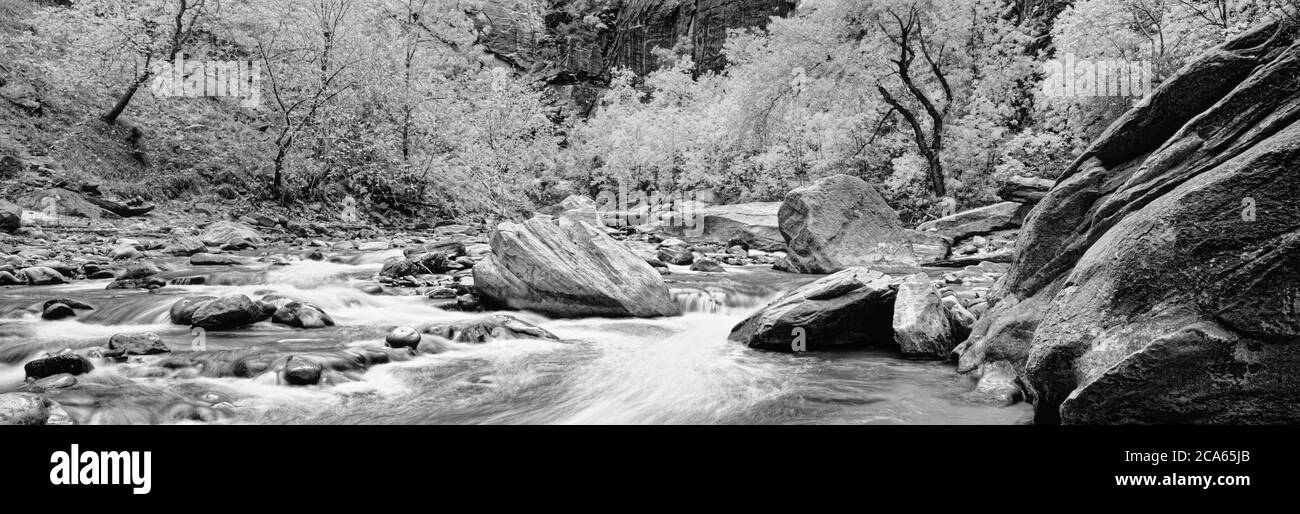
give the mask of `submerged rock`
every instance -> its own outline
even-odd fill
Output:
[[[330,316],[321,309],[313,304],[296,301],[291,301],[277,308],[271,317],[273,323],[285,325],[297,328],[322,328],[328,326],[334,326],[335,322]]]
[[[25,393],[5,393],[0,395],[0,426],[27,425],[44,425],[49,417],[48,402],[42,397],[35,394]]]
[[[437,336],[454,342],[467,343],[484,343],[500,339],[534,339],[558,341],[558,337],[542,328],[509,315],[500,314],[481,318],[433,325],[425,329],[424,333]]]
[[[241,248],[249,246],[262,246],[266,243],[261,233],[249,225],[232,221],[219,221],[208,226],[198,237],[201,242],[207,246],[216,247],[234,246]]]

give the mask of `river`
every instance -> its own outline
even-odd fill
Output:
[[[678,268],[668,279],[686,314],[675,318],[648,320],[591,319],[553,320],[525,313],[515,314],[560,336],[565,341],[501,340],[483,344],[445,344],[440,353],[419,355],[344,373],[328,384],[303,387],[281,385],[272,372],[252,377],[221,376],[153,365],[160,357],[146,357],[119,364],[97,359],[95,371],[77,377],[77,384],[44,393],[66,411],[66,421],[85,424],[162,423],[273,424],[1006,424],[1026,422],[1028,406],[1000,407],[965,400],[973,384],[944,362],[904,360],[885,350],[788,355],[756,352],[726,339],[730,329],[772,297],[807,280],[758,268],[734,268],[724,275],[697,275]],[[357,288],[373,279],[384,260],[400,251],[337,256],[330,263],[291,258],[289,265],[190,268],[170,273],[172,285],[157,291],[104,289],[109,281],[80,281],[61,286],[0,288],[0,392],[18,391],[24,384],[24,364],[47,352],[103,346],[114,333],[157,332],[176,357],[189,352],[221,352],[255,347],[278,352],[324,352],[380,346],[390,329],[487,315],[438,310],[423,296],[369,295]],[[314,303],[334,317],[337,326],[312,330],[293,329],[264,322],[235,331],[203,333],[201,348],[189,328],[168,323],[170,305],[184,296],[246,294],[256,299],[270,292]],[[73,298],[97,307],[68,320],[42,321],[39,310],[48,299]]]

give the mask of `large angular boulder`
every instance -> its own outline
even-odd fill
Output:
[[[733,328],[729,338],[756,349],[786,352],[797,351],[811,351],[888,345],[892,343],[891,319],[898,281],[878,272],[863,268],[850,268],[796,289],[776,299]]]
[[[779,212],[779,225],[789,250],[787,258],[790,269],[800,273],[827,274],[858,266],[889,270],[915,268],[919,262],[913,252],[910,239],[897,214],[870,185],[858,178],[845,175],[837,175],[825,178],[809,186],[797,189],[788,194]]]
[[[948,314],[938,290],[925,274],[918,274],[906,278],[899,286],[894,308],[892,322],[895,342],[904,356],[915,358],[946,358],[956,345],[953,328],[949,320]]]
[[[606,316],[615,317],[655,317],[680,315],[680,310],[660,275],[648,264],[597,228],[585,223],[562,219],[555,223],[535,218],[520,224],[503,222],[490,237],[492,253],[473,268],[474,283],[482,298],[491,304],[519,310],[529,310],[556,317]]]
[[[921,232],[935,234],[957,240],[990,233],[1000,230],[1020,227],[1031,207],[1015,202],[1004,202],[962,212],[921,224],[916,229]]]
[[[972,339],[959,350],[962,370],[1007,369],[998,362],[1010,364],[1033,398],[1037,423],[1300,423],[1300,304],[1300,211],[1295,208],[1300,189],[1295,166],[1300,156],[1300,53],[1296,26],[1275,22],[1252,30],[1202,55],[1171,77],[1141,103],[1120,117],[1068,168],[1030,216],[1017,243],[1015,264],[991,295],[996,304],[974,329]]]

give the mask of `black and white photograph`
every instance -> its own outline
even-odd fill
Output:
[[[1,491],[138,500],[207,490],[196,477],[240,476],[304,495],[377,472],[396,479],[400,462],[435,461],[472,475],[564,476],[549,464],[575,466],[603,481],[662,457],[692,476],[764,477],[794,489],[848,469],[873,485],[923,490],[1152,492],[1173,497],[1248,494],[1297,482],[1293,426],[1300,423],[1300,0],[0,0],[0,445]]]

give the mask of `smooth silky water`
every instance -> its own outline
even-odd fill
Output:
[[[371,367],[351,382],[297,388],[278,384],[272,375],[242,378],[139,372],[140,365],[98,363],[95,371],[78,377],[78,386],[47,393],[78,423],[591,424],[1009,424],[1026,420],[1028,406],[1003,407],[966,401],[973,384],[945,362],[904,360],[884,350],[797,354],[754,352],[726,338],[732,327],[773,297],[810,279],[753,267],[718,275],[700,275],[675,267],[669,284],[686,314],[675,318],[648,320],[595,319],[553,320],[527,313],[515,314],[562,337],[564,342],[508,340],[479,344],[449,344],[444,352]],[[487,316],[438,310],[423,296],[371,296],[355,287],[376,275],[384,259],[400,252],[347,256],[334,262],[297,261],[286,265],[194,268],[170,273],[172,285],[154,292],[105,290],[108,281],[84,281],[53,287],[12,287],[0,289],[0,392],[16,391],[24,384],[23,364],[47,352],[103,346],[114,333],[157,332],[174,352],[190,352],[196,337],[189,328],[168,323],[169,306],[184,296],[246,294],[255,299],[272,292],[315,303],[333,317],[338,326],[312,330],[291,329],[266,322],[235,331],[205,333],[205,351],[259,346],[287,351],[321,351],[347,346],[381,345],[391,327]],[[73,298],[97,307],[68,320],[44,322],[38,313],[45,300]],[[194,405],[213,405],[195,414]]]

